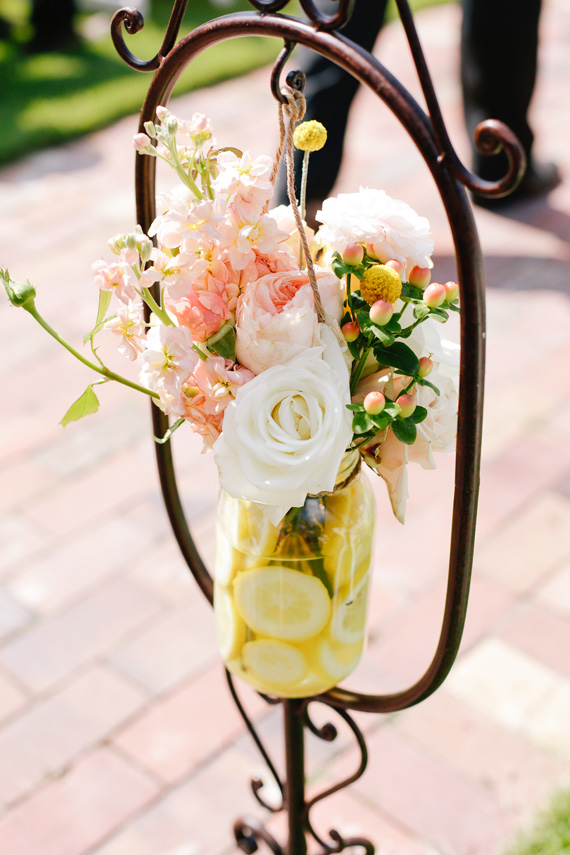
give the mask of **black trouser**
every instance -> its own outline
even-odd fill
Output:
[[[485,118],[501,119],[518,135],[529,157],[534,136],[527,122],[527,113],[536,79],[538,28],[541,0],[463,0],[463,18],[461,34],[461,78],[467,127],[471,137],[478,122]],[[320,201],[330,194],[340,168],[348,113],[359,84],[354,78],[318,54],[303,48],[298,51],[296,66],[306,72],[307,119],[317,119],[327,127],[328,139],[324,149],[311,155],[311,166],[309,172],[308,198]],[[367,50],[372,50],[383,21],[387,0],[356,0],[353,15],[341,33]],[[474,170],[488,179],[498,177],[507,172],[504,155],[485,157],[474,154]],[[287,200],[282,173],[279,185],[281,201]]]

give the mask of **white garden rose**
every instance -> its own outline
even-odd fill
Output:
[[[321,324],[318,337],[322,346],[309,348],[288,363],[271,367],[237,390],[235,399],[226,409],[222,434],[213,446],[222,487],[232,496],[247,499],[268,506],[264,512],[275,526],[290,508],[302,506],[307,495],[332,490],[343,455],[352,438],[352,419],[346,404],[350,401],[348,375],[339,345],[332,331]]]
[[[432,372],[428,378],[440,391],[439,397],[429,386],[417,386],[416,399],[417,404],[426,408],[428,414],[425,420],[417,425],[417,438],[413,445],[408,447],[408,461],[419,463],[424,469],[432,469],[437,467],[432,452],[449,452],[455,449],[457,425],[458,395],[456,383],[452,378],[438,373]]]
[[[381,263],[393,258],[402,263],[407,277],[414,266],[429,267],[434,244],[430,234],[429,220],[418,215],[406,202],[393,199],[381,190],[360,187],[359,193],[343,194],[326,199],[315,219],[323,224],[316,236],[316,241],[329,245],[342,254],[349,243],[360,243],[369,246]]]

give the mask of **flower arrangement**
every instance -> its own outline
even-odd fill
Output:
[[[77,357],[101,375],[97,382],[120,381],[148,395],[174,422],[162,442],[184,423],[203,437],[204,449],[213,448],[232,536],[219,539],[216,577],[221,645],[225,661],[248,673],[255,687],[292,696],[321,690],[346,674],[361,653],[365,622],[360,604],[368,581],[370,539],[360,525],[366,500],[349,485],[361,459],[385,480],[396,518],[404,522],[407,462],[434,468],[433,452],[453,448],[457,402],[455,383],[440,367],[450,359],[441,344],[437,326],[459,309],[457,283],[430,283],[432,243],[427,220],[380,190],[364,189],[325,200],[315,218],[321,225],[316,234],[303,223],[294,203],[269,210],[277,168],[273,159],[215,145],[209,120],[199,113],[187,122],[161,107],[133,142],[138,153],[166,161],[180,179],[172,191],[158,198],[157,215],[146,235],[140,227],[109,240],[112,261],[97,261],[92,268],[100,296],[96,325],[86,338],[94,355],[91,361],[58,336],[36,310],[34,287],[1,274],[10,300],[25,309]],[[104,331],[115,335],[120,353],[141,365],[138,384],[111,371],[99,357],[96,342]],[[260,597],[269,600],[288,583],[293,606],[276,621],[255,617]],[[305,174],[309,152],[322,146],[326,133],[317,122],[298,124],[294,142],[305,151]],[[63,425],[96,411],[98,404],[93,382],[63,418]],[[338,520],[347,517],[354,535],[339,533]],[[307,600],[310,617],[298,606]]]

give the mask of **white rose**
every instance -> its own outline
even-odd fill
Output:
[[[286,364],[271,367],[237,390],[235,400],[226,408],[222,434],[213,446],[222,486],[230,495],[267,505],[266,514],[273,524],[277,524],[291,507],[301,507],[308,493],[333,490],[341,459],[352,437],[351,413],[345,406],[349,402],[348,375],[340,349],[333,332],[321,324],[318,336],[323,346],[309,348]]]
[[[458,395],[456,384],[453,379],[444,375],[433,372],[429,376],[429,380],[441,391],[439,396],[428,386],[416,386],[416,404],[425,407],[428,414],[425,420],[417,425],[417,439],[408,449],[408,459],[419,464],[426,469],[432,469],[436,467],[432,452],[449,452],[454,450],[456,437],[457,423]]]
[[[405,202],[392,199],[384,191],[360,187],[359,193],[343,194],[325,200],[320,211],[316,215],[316,219],[323,224],[316,236],[317,241],[328,244],[342,254],[349,243],[360,243],[370,246],[378,259],[383,262],[394,258],[402,263],[408,276],[414,266],[431,267],[430,257],[433,251],[429,222],[426,218],[420,216]]]

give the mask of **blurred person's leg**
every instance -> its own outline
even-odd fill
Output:
[[[536,165],[532,155],[534,136],[528,121],[528,112],[536,81],[539,20],[542,0],[463,0],[461,75],[466,123],[472,140],[477,123],[489,118],[499,119],[511,128],[521,142],[527,156],[529,171],[521,186],[519,195],[545,192],[557,183],[557,171],[553,164]],[[507,159],[503,152],[491,157],[482,155],[474,150],[473,165],[475,173],[487,179],[496,181],[507,172]]]
[[[31,16],[31,22],[34,29],[34,35],[30,46],[35,50],[48,50],[76,39],[73,24],[75,9],[75,0],[33,0]]]
[[[350,108],[359,85],[357,80],[323,57],[305,48],[301,48],[293,61],[293,66],[304,71],[307,77],[305,92],[307,103],[306,120],[316,119],[327,128],[327,142],[323,149],[311,154],[307,193],[307,208],[309,221],[313,210],[330,194],[339,172],[343,154],[345,132]],[[372,50],[383,21],[387,0],[356,0],[352,16],[340,33],[368,51]],[[284,168],[281,168],[276,192],[280,203],[287,203]],[[338,9],[338,3],[327,2],[319,5],[325,13],[332,14]],[[300,175],[301,156],[296,158],[296,177]]]

